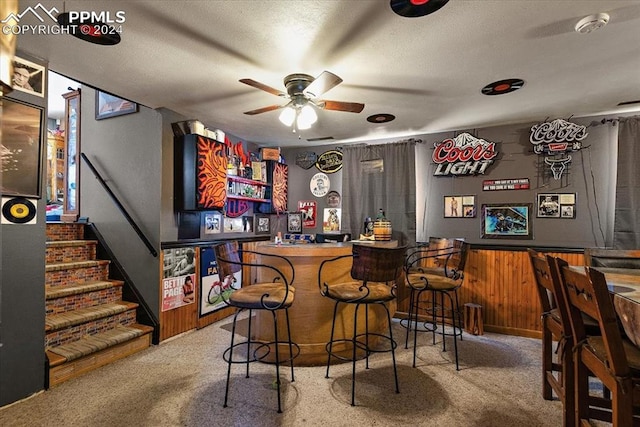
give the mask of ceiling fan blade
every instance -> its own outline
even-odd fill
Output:
[[[239,81],[243,83],[256,88],[278,96],[285,97],[287,96],[287,94],[281,91],[264,84],[251,79],[240,79]]]
[[[303,92],[304,94],[313,98],[319,97],[323,94],[339,84],[343,81],[340,77],[328,71],[324,71],[324,72],[305,88]]]
[[[284,106],[278,105],[272,105],[265,107],[245,112],[244,113],[244,114],[249,115],[254,115],[279,109],[283,107]]]
[[[365,105],[361,103],[347,102],[336,101],[326,100],[322,100],[319,104],[322,108],[326,110],[341,111],[347,112],[360,113],[364,109]]]

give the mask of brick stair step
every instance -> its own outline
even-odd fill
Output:
[[[61,240],[59,241],[50,241],[46,242],[46,253],[45,262],[48,264],[69,262],[85,260],[92,260],[96,258],[96,253],[97,241],[93,240]]]
[[[45,298],[48,300],[86,293],[123,285],[124,281],[114,280],[106,280],[104,281],[88,281],[86,282],[68,286],[45,286]]]
[[[67,240],[84,239],[84,224],[74,223],[47,223],[46,230],[46,240],[49,241]]]
[[[46,316],[45,321],[45,331],[50,332],[73,326],[78,325],[124,312],[138,307],[137,303],[126,302],[121,302],[104,304],[97,306],[78,309],[73,311],[55,315]]]
[[[110,260],[89,260],[87,261],[76,261],[72,262],[60,263],[47,264],[45,267],[45,272],[59,271],[73,269],[81,268],[85,268],[110,264]]]
[[[124,326],[120,325],[108,331],[84,337],[74,342],[58,346],[47,350],[47,354],[51,368],[62,364],[105,349],[130,340],[151,332],[153,328],[144,325]]]

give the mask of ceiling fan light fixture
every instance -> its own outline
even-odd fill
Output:
[[[297,120],[296,122],[297,128],[302,130],[309,129],[317,120],[317,115],[312,106],[307,104],[301,108],[298,114]]]
[[[284,125],[288,127],[292,125],[296,118],[296,111],[293,107],[289,106],[285,108],[284,108],[280,114],[279,119]]]

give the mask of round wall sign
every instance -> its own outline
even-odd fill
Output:
[[[327,196],[327,203],[328,207],[332,208],[336,208],[340,207],[341,201],[341,195],[336,191],[330,191]]]
[[[329,191],[330,187],[330,181],[328,176],[324,173],[317,173],[311,178],[310,185],[310,189],[312,193],[315,197],[322,197],[326,195]]]

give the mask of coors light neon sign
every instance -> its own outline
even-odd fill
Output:
[[[433,161],[437,166],[433,176],[484,174],[486,170],[492,163],[497,154],[494,142],[489,142],[483,139],[479,139],[468,133],[463,133],[452,139],[447,139],[438,143],[434,143],[435,148],[432,157]]]

